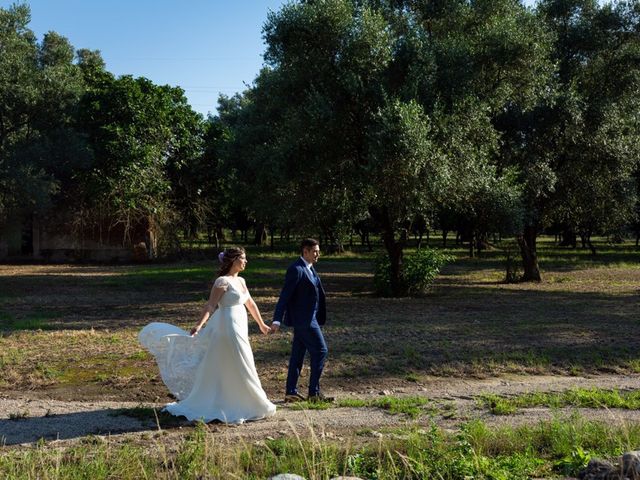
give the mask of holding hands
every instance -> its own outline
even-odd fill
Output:
[[[259,327],[262,333],[266,335],[270,333],[272,333],[272,328],[267,325],[263,323],[259,325]]]

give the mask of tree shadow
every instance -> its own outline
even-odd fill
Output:
[[[323,259],[321,275],[328,292],[328,322],[324,329],[329,349],[329,362],[324,378],[327,385],[347,379],[350,385],[375,382],[391,377],[402,378],[410,372],[457,376],[483,376],[504,373],[590,373],[623,371],[627,373],[640,371],[639,290],[627,286],[616,292],[605,292],[606,279],[602,280],[603,291],[578,291],[580,283],[502,286],[492,282],[473,282],[459,276],[461,265],[450,265],[433,290],[423,298],[392,299],[353,295],[371,288],[372,280],[367,265],[357,269]],[[104,270],[97,268],[80,277],[51,274],[47,276],[29,275],[0,278],[16,296],[0,296],[0,310],[19,318],[40,309],[57,314],[45,321],[64,329],[127,329],[138,328],[152,321],[163,321],[179,325],[192,324],[207,293],[205,282],[183,278],[136,283],[135,292],[124,284],[105,284]],[[266,388],[279,388],[285,381],[277,377],[286,366],[290,347],[286,338],[261,337],[251,321],[252,343],[260,374],[273,375]],[[265,283],[255,288],[249,285],[265,319],[270,321],[285,271],[263,274]],[[136,368],[154,368],[152,359],[141,359]],[[625,279],[626,285],[639,274],[633,269],[633,275]],[[0,330],[4,321],[0,314]]]
[[[413,371],[438,374],[467,375],[497,374],[505,371],[566,373],[576,369],[589,372],[600,372],[621,370],[634,371],[640,366],[640,333],[636,330],[640,317],[640,298],[637,294],[611,295],[604,293],[557,291],[529,291],[502,289],[491,290],[489,295],[486,288],[449,286],[446,293],[422,299],[368,299],[366,307],[334,298],[332,310],[339,312],[325,330],[331,357],[336,363],[352,368],[344,374],[373,378]]]
[[[202,303],[208,298],[211,281],[209,273],[204,276],[196,264],[197,272],[190,274],[187,270],[194,266],[189,264],[167,265],[168,272],[160,270],[157,275],[145,273],[144,266],[74,266],[69,272],[61,273],[53,265],[39,270],[39,274],[14,274],[0,277],[0,332],[7,334],[20,329],[13,327],[18,323],[34,318],[45,320],[33,323],[33,328],[24,329],[109,329],[141,327],[153,321],[158,321],[176,324],[195,321]],[[370,290],[370,277],[367,264],[350,262],[346,267],[343,263],[326,261],[323,267],[325,287],[328,291],[348,294],[352,291],[361,292]],[[255,272],[247,281],[253,297],[273,297],[278,295],[284,281],[286,264],[280,260],[261,261],[269,268],[276,266],[282,269],[271,272]],[[207,263],[206,269],[213,271]]]
[[[38,417],[29,416],[28,412],[14,413],[12,418],[0,419],[0,445],[12,445],[35,442],[41,439],[49,441],[54,440],[65,440],[94,435],[108,435],[157,430],[158,426],[153,416],[142,416],[128,413],[128,409],[100,409],[87,411],[57,414],[47,414]]]

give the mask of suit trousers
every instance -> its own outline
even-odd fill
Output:
[[[327,356],[328,349],[321,330],[319,327],[308,327],[306,328],[294,328],[294,332],[292,344],[292,351],[290,359],[286,387],[286,394],[292,394],[297,393],[297,385],[299,376],[303,365],[305,355],[308,350],[310,356],[310,374],[308,391],[310,395],[317,395],[320,391],[320,377],[322,373]]]

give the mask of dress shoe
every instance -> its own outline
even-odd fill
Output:
[[[320,393],[312,395],[309,395],[307,401],[311,403],[320,403],[322,402],[331,403],[335,401],[334,397],[325,396],[324,394]]]
[[[295,394],[286,394],[284,400],[285,403],[294,403],[306,401],[306,400],[302,395],[298,393],[293,393]]]

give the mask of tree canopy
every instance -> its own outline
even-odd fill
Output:
[[[404,254],[412,231],[428,229],[456,230],[469,242],[471,254],[494,234],[514,236],[519,243],[525,280],[541,279],[536,252],[536,236],[550,227],[561,233],[563,244],[574,244],[577,236],[596,253],[590,239],[595,234],[621,235],[638,224],[640,149],[640,1],[633,0],[602,4],[594,0],[541,0],[533,9],[516,0],[414,2],[407,0],[299,0],[270,13],[264,24],[265,66],[245,92],[219,98],[217,114],[206,119],[192,111],[180,87],[155,85],[151,80],[109,74],[98,50],[75,49],[64,37],[49,31],[40,42],[29,29],[30,11],[24,4],[0,9],[0,224],[49,211],[66,211],[66,224],[77,231],[119,226],[123,232],[137,225],[152,225],[170,244],[180,230],[188,239],[204,231],[219,242],[224,227],[245,232],[252,225],[258,243],[269,233],[317,235],[339,252],[354,229],[377,229],[389,260],[393,295],[408,292],[401,280]]]

